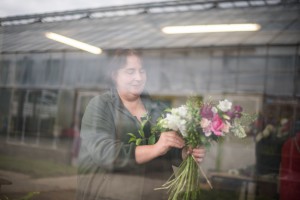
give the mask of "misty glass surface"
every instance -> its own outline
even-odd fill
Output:
[[[206,11],[187,11],[188,7],[170,8],[164,13],[159,7],[154,14],[145,9],[137,10],[139,14],[112,16],[114,12],[93,14],[91,18],[54,22],[46,21],[20,25],[0,26],[0,177],[12,181],[13,185],[1,185],[1,191],[11,199],[37,190],[41,192],[41,197],[51,193],[52,198],[70,200],[64,197],[54,195],[70,194],[70,199],[75,199],[79,166],[80,141],[86,136],[81,133],[82,123],[87,108],[93,98],[106,92],[110,86],[107,80],[114,51],[119,48],[136,48],[139,52],[146,71],[147,79],[145,90],[155,102],[160,102],[159,106],[176,107],[184,104],[188,97],[197,96],[204,100],[217,102],[222,99],[227,99],[243,107],[245,111],[255,115],[254,120],[245,128],[247,136],[243,141],[228,137],[221,143],[213,145],[207,152],[201,167],[215,188],[211,191],[207,182],[202,175],[200,185],[208,199],[279,199],[284,185],[282,171],[285,162],[283,152],[291,140],[296,140],[300,133],[300,90],[299,15],[296,8],[289,8],[291,13],[282,13],[283,8],[257,8],[249,9],[243,2],[235,3],[244,8],[229,9],[232,3],[225,2],[226,9],[215,12],[215,7]],[[100,185],[105,179],[117,185],[115,194],[120,197],[115,199],[136,199],[135,194],[122,193],[123,189],[141,180],[148,191],[153,191],[157,184],[166,181],[169,177],[167,172],[156,167],[162,165],[164,161],[157,163],[150,163],[146,176],[129,173],[122,167],[112,171],[98,170],[95,177]],[[261,22],[262,28],[259,32],[247,33],[209,33],[185,35],[167,35],[161,32],[161,28],[167,25],[203,22],[205,24],[211,23],[248,22],[254,20]],[[99,56],[45,38],[45,31],[52,31],[94,44],[102,48],[103,52]],[[127,121],[122,114],[129,112],[122,105],[112,113],[123,120],[111,122],[112,126],[116,126],[116,132],[138,126],[135,118]],[[104,122],[99,125],[96,121],[101,103],[90,110],[92,118],[89,125],[104,126]],[[87,153],[99,155],[104,152],[109,154],[117,152],[116,148],[110,151],[106,148],[101,152],[91,148]],[[299,172],[297,167],[290,181],[298,181]],[[157,198],[167,199],[165,194],[158,193]],[[96,147],[103,141],[98,141],[89,147]],[[104,106],[105,112],[110,112],[110,106]],[[122,145],[128,147],[129,143],[122,141]],[[106,113],[102,118],[104,120],[110,116]],[[82,175],[92,175],[85,171]],[[151,192],[143,197],[151,196]],[[115,97],[112,102],[120,99]],[[290,161],[296,163],[295,158]],[[128,184],[123,184],[124,179]]]

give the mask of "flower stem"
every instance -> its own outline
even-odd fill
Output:
[[[202,174],[205,178],[211,189],[213,189],[212,185],[206,175],[202,168],[198,163],[194,157],[195,156],[192,156],[195,161],[197,164]]]
[[[199,168],[202,174],[203,174],[211,188],[213,188],[212,187],[209,181],[201,167],[196,161],[194,157],[190,154],[181,164],[176,174],[173,174],[169,180],[160,188],[156,188],[155,190],[162,189],[167,189],[169,193],[169,197],[168,200],[196,200],[198,195],[200,183],[199,178],[200,173],[198,169]]]

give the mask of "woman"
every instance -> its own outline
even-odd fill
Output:
[[[165,190],[154,190],[154,188],[160,187],[172,173],[172,165],[178,165],[182,159],[190,152],[200,163],[205,155],[205,150],[200,148],[191,150],[187,153],[183,139],[174,131],[162,132],[157,142],[153,145],[143,145],[137,146],[133,143],[129,144],[129,135],[126,133],[132,133],[138,136],[138,131],[144,116],[148,115],[152,121],[145,128],[146,137],[149,136],[150,124],[155,122],[162,112],[166,107],[159,103],[151,100],[148,95],[143,94],[146,81],[146,72],[143,67],[142,62],[137,52],[133,50],[121,50],[116,53],[111,70],[110,76],[114,86],[110,91],[93,98],[87,107],[82,121],[81,132],[81,146],[79,158],[79,180],[78,199],[119,199],[141,200],[150,199],[166,199],[167,195]]]

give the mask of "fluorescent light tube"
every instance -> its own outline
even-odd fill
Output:
[[[100,48],[81,42],[67,37],[54,33],[50,32],[46,32],[48,33],[45,33],[45,36],[50,39],[54,40],[58,42],[63,43],[70,46],[86,51],[95,54],[101,54],[102,50]]]
[[[251,31],[256,31],[260,29],[260,25],[258,24],[217,24],[213,25],[198,25],[178,26],[169,26],[162,28],[162,32],[166,33],[167,34],[174,34],[193,33],[199,33],[218,32],[232,32]]]

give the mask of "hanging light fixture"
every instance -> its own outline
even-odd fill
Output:
[[[65,36],[50,32],[45,33],[45,35],[46,37],[55,41],[68,45],[82,50],[95,54],[101,54],[102,50],[100,48],[84,43],[71,38],[65,37]]]
[[[178,26],[169,26],[162,28],[162,32],[166,33],[167,34],[175,34],[194,33],[200,33],[219,32],[234,32],[253,31],[257,31],[262,27],[258,24],[253,23],[250,23],[246,24],[224,24],[204,25],[198,25]]]

